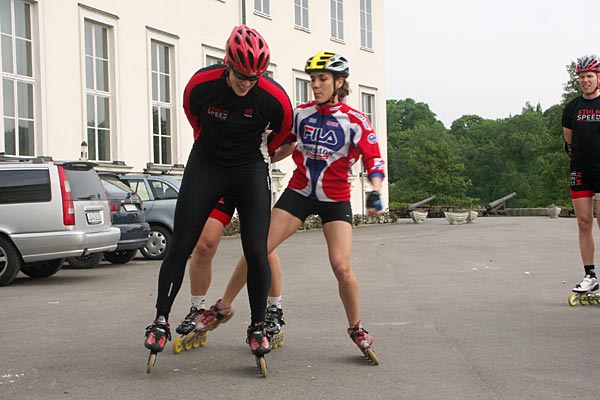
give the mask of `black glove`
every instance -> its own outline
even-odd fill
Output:
[[[380,198],[380,193],[377,191],[372,191],[367,195],[366,202],[367,208],[373,208],[377,210],[377,211],[381,211],[382,209],[382,204]]]
[[[568,143],[565,140],[564,145],[564,150],[567,155],[571,158],[572,156],[572,145]]]

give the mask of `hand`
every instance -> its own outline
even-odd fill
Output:
[[[567,155],[571,158],[572,156],[572,145],[568,143],[565,140],[564,145],[564,150]]]
[[[381,211],[382,209],[382,204],[380,198],[380,193],[377,191],[372,191],[370,192],[369,192],[366,199],[366,203],[367,209],[373,209],[377,211]]]

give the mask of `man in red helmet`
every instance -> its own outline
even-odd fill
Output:
[[[596,208],[600,211],[600,93],[599,89],[600,79],[600,60],[595,56],[585,56],[578,60],[576,68],[579,86],[583,95],[566,104],[562,120],[565,144],[565,150],[570,157],[570,192],[578,224],[580,253],[585,272],[583,280],[573,288],[573,293],[585,293],[599,289],[595,270],[594,259],[595,247],[593,233],[594,218],[592,198],[596,198]]]
[[[153,353],[161,352],[171,335],[168,320],[172,305],[183,281],[187,261],[215,204],[224,196],[231,198],[237,207],[240,223],[242,247],[249,266],[247,277],[248,293],[251,311],[251,322],[247,332],[249,344],[253,353],[260,356],[269,352],[270,348],[264,328],[266,303],[271,277],[267,254],[267,237],[270,220],[271,194],[268,159],[290,136],[292,121],[292,108],[289,98],[283,88],[270,78],[263,76],[269,66],[270,52],[266,40],[255,30],[242,25],[235,27],[226,43],[224,65],[215,65],[201,69],[192,76],[185,89],[183,103],[187,118],[194,130],[195,141],[185,169],[175,213],[175,221],[171,247],[160,268],[155,320],[146,330],[145,346]],[[231,316],[231,309],[218,303],[210,309],[214,318],[224,321]],[[268,138],[266,128],[272,131]]]

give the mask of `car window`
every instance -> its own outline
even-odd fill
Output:
[[[164,182],[160,181],[151,181],[152,190],[157,200],[172,199],[177,198],[177,193],[171,186]]]
[[[108,175],[102,175],[101,178],[104,187],[109,194],[113,194],[122,195],[128,193],[132,193],[133,191],[129,186],[121,181],[116,177]]]
[[[46,168],[41,170],[23,170],[19,171],[11,170],[6,170],[0,171],[0,204],[36,202],[47,202],[51,200],[51,194],[49,172]]]
[[[128,183],[132,190],[136,192],[143,202],[144,201],[148,201],[151,199],[144,181],[139,179],[128,179]]]
[[[65,171],[70,184],[71,193],[73,200],[106,200],[104,189],[95,170],[91,169],[85,169],[79,168],[75,169],[65,168]]]

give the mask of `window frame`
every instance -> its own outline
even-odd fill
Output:
[[[310,30],[309,23],[310,19],[309,14],[309,0],[294,0],[294,27],[301,30],[308,31]],[[297,19],[299,15],[300,20]],[[297,13],[299,9],[299,14]]]
[[[373,50],[373,23],[372,25],[373,17],[373,13],[372,0],[360,0],[360,37],[361,49],[366,50]]]
[[[330,14],[331,39],[335,41],[344,42],[344,35],[343,0],[330,0]],[[335,25],[335,33],[333,28]],[[341,29],[341,35],[339,34]]]
[[[2,63],[0,67],[0,110],[0,151],[10,155],[19,156],[33,156],[37,153],[42,152],[41,115],[41,102],[40,83],[39,46],[39,15],[37,0],[7,0],[10,8],[11,34],[0,32],[0,38],[9,38],[11,54],[11,72],[4,71]],[[18,35],[16,24],[15,9],[15,3],[22,3],[28,6],[29,18],[27,22],[29,29],[29,38]],[[26,56],[27,64],[26,68],[31,75],[24,75],[19,73],[19,66],[18,41],[23,41],[29,44],[28,52]],[[30,107],[26,116],[21,116],[19,110],[20,99],[19,92],[19,85],[27,85],[30,90],[30,98],[28,103]],[[4,102],[5,81],[12,81],[13,116],[5,115]],[[5,133],[5,120],[12,120],[14,127],[14,151],[7,152]],[[27,140],[31,142],[24,151],[21,151],[21,143],[19,129],[23,121],[27,123],[28,127],[32,132],[27,134]],[[0,41],[0,54],[4,54],[4,50]]]
[[[120,111],[119,102],[119,79],[117,66],[119,62],[118,55],[118,16],[79,3],[80,17],[81,52],[82,96],[82,140],[88,144],[88,155],[96,155],[89,160],[104,163],[109,163],[120,158],[122,150],[119,132]],[[106,48],[108,64],[107,69],[108,92],[101,91],[96,88],[92,89],[87,88],[86,43],[86,25],[89,21],[93,27],[97,25],[106,28],[106,35],[107,39]],[[100,159],[98,142],[93,150],[88,138],[88,114],[88,95],[94,96],[95,112],[94,126],[96,143],[98,140],[98,123],[96,116],[98,110],[97,99],[101,97],[108,100],[109,123],[108,136],[109,141],[106,159]],[[92,79],[96,80],[98,76],[94,74]]]
[[[270,18],[271,14],[271,9],[270,0],[254,0],[254,13],[261,16]]]

